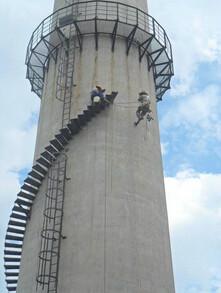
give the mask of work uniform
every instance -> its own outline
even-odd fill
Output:
[[[92,90],[91,95],[91,99],[92,103],[98,103],[103,101],[105,97],[104,93],[105,91],[101,89],[95,88],[96,89]]]
[[[147,121],[149,121],[149,122],[154,119],[150,116],[151,111],[152,112],[150,107],[151,101],[149,96],[146,92],[142,92],[138,94],[140,95],[139,96],[138,101],[140,102],[140,106],[138,108],[136,112],[136,115],[138,119],[138,121],[133,124],[136,126],[137,126],[141,120],[143,120],[146,114]]]
[[[141,93],[139,96],[138,100],[141,104],[138,108],[136,114],[138,118],[138,119],[142,119],[146,114],[151,112],[150,105],[151,103],[149,95],[148,95],[145,93]]]

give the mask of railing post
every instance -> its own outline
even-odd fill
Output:
[[[95,14],[95,18],[97,18],[98,4],[97,0],[96,2]]]
[[[106,2],[106,18],[105,18],[107,21],[108,17],[108,2]]]
[[[119,3],[117,3],[117,20],[119,20]]]
[[[41,29],[41,39],[43,37],[44,23],[46,21],[43,21]]]
[[[167,50],[167,44],[166,35],[164,31],[164,45]]]
[[[154,18],[152,18],[153,30],[153,35],[155,36],[156,31],[155,30],[155,23]]]
[[[137,8],[136,9],[136,23],[137,27],[139,22],[138,21],[138,14],[139,12]]]

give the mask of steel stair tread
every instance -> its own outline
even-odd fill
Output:
[[[15,292],[17,288],[18,287],[7,287],[7,289],[9,292],[13,292],[14,291]]]
[[[37,194],[38,190],[38,188],[35,188],[25,183],[25,184],[22,185],[21,188],[23,190],[33,193],[33,194]]]
[[[5,248],[12,248],[21,249],[22,248],[22,244],[11,243],[5,242]]]
[[[6,235],[5,239],[8,240],[23,241],[24,237],[25,236],[19,236],[6,234]]]
[[[55,157],[57,157],[59,155],[59,151],[53,147],[52,143],[51,145],[49,145],[46,147],[45,148],[48,153]]]
[[[7,284],[17,284],[18,283],[18,279],[8,279],[10,280],[6,280]]]
[[[11,213],[10,218],[12,218],[26,221],[27,220],[27,216],[26,216],[12,212],[12,215]]]
[[[29,202],[24,200],[20,198],[17,198],[15,202],[16,204],[28,207],[31,207],[33,202]]]
[[[19,274],[15,272],[12,272],[8,271],[10,272],[5,272],[6,277],[18,277]]]
[[[43,166],[47,168],[49,168],[51,165],[51,163],[42,157],[39,158],[35,161],[37,162]]]
[[[112,100],[112,95],[108,94],[106,94],[105,99],[111,102]]]
[[[96,105],[94,107],[95,114],[96,112],[97,114],[101,112],[102,108],[100,104]]]
[[[40,181],[42,181],[44,178],[44,176],[33,170],[32,171],[28,173],[28,175]]]
[[[61,129],[60,130],[61,134],[65,137],[66,140],[70,140],[72,137],[70,130],[66,127]]]
[[[80,129],[81,129],[79,124],[78,119],[71,119],[70,123],[68,124],[68,128],[69,128],[72,134],[73,135],[77,135],[75,134],[79,133]]]
[[[40,164],[37,164],[32,167],[32,168],[38,172],[45,176],[47,173],[47,169],[46,171],[43,167],[42,168]]]
[[[12,264],[9,265],[5,264],[4,267],[8,270],[16,270],[20,268],[20,265],[10,265]]]
[[[41,156],[48,161],[51,162],[54,160],[54,156],[50,153],[47,151],[43,151],[45,152],[41,153]]]
[[[118,94],[118,92],[116,91],[112,91],[111,97],[112,101],[114,101]]]
[[[59,133],[61,134],[56,134],[55,137],[63,146],[67,145],[67,143],[68,143],[63,134]]]
[[[14,212],[18,212],[22,213],[26,215],[30,212],[30,209],[25,209],[24,207],[18,206],[14,206],[12,210]]]
[[[70,123],[67,125],[71,132],[73,136],[77,134],[79,131],[79,129],[74,128],[72,124]]]
[[[8,257],[4,257],[5,264],[6,263],[11,262],[16,263],[16,262],[20,263],[21,259],[22,258]]]
[[[95,117],[96,116],[95,107],[93,105],[89,105],[88,107],[87,105],[87,108],[91,116],[91,118]]]
[[[53,146],[60,152],[62,149],[63,151],[63,146],[61,144],[57,139],[54,139],[49,142],[53,145],[51,146]]]
[[[17,197],[19,197],[27,199],[33,201],[35,199],[35,195],[29,194],[22,191],[20,191],[17,195]]]
[[[8,225],[14,226],[25,227],[26,227],[26,223],[24,222],[20,222],[13,220],[10,219]]]
[[[82,114],[79,114],[78,117],[79,124],[82,126],[85,126],[87,123],[86,117]]]
[[[89,110],[84,110],[83,112],[86,120],[87,120],[88,123],[92,118],[91,111]]]
[[[24,181],[24,182],[29,184],[37,188],[38,189],[41,185],[41,183],[40,182],[33,179],[29,177],[27,177]]]
[[[74,129],[76,132],[77,133],[80,131],[81,127],[79,123],[79,120],[76,118],[72,119],[71,118],[70,122],[72,129]]]
[[[7,255],[16,255],[21,256],[22,252],[21,251],[9,250],[4,250],[4,254]]]
[[[18,228],[8,227],[7,230],[7,232],[12,233],[14,233],[24,235],[25,231],[24,230],[16,229]]]

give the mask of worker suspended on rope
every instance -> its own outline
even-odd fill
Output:
[[[95,88],[95,89],[92,90],[91,95],[91,100],[92,104],[98,104],[103,102],[105,98],[105,92],[106,90],[101,87],[97,85]]]
[[[149,122],[153,119],[150,114],[152,112],[150,106],[151,103],[150,98],[147,92],[143,91],[139,93],[138,101],[140,104],[136,112],[136,115],[138,119],[134,124],[136,127],[142,119],[143,120],[146,114],[146,117]]]

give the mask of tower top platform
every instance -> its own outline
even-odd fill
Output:
[[[82,51],[82,40],[83,36],[94,35],[95,39],[95,46],[98,50],[99,38],[100,35],[110,35],[112,39],[112,51],[114,51],[116,38],[121,37],[125,38],[127,45],[126,53],[128,54],[133,43],[139,49],[139,59],[140,63],[144,57],[148,59],[148,70],[153,69],[154,78],[156,90],[156,97],[158,101],[162,100],[162,96],[170,87],[171,77],[174,75],[171,43],[163,27],[151,16],[138,8],[118,2],[108,1],[97,1],[86,1],[72,4],[58,10],[43,20],[32,34],[27,50],[26,60],[27,70],[27,77],[30,81],[32,90],[40,97],[42,96],[45,74],[50,58],[53,58],[56,62],[56,51],[65,39],[68,43],[67,29],[71,26],[75,27],[76,35],[79,43],[79,47]]]

